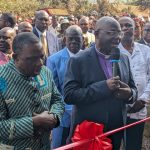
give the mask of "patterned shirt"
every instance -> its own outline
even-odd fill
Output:
[[[14,146],[14,150],[50,150],[50,145],[49,138],[50,132],[44,132],[43,136],[38,136],[34,134],[33,122],[32,117],[33,112],[37,113],[41,113],[44,111],[49,111],[58,115],[59,121],[63,115],[64,109],[64,105],[61,99],[62,99],[54,83],[51,72],[44,66],[42,68],[40,74],[33,78],[25,76],[19,72],[15,66],[14,61],[12,60],[8,63],[0,67],[0,125],[0,143],[5,144],[10,146]]]

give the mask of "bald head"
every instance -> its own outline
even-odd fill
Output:
[[[81,49],[82,43],[82,39],[83,41],[82,36],[82,31],[80,27],[76,25],[71,25],[73,26],[68,27],[65,33],[65,40],[66,46],[70,52],[74,53],[75,54]]]
[[[119,21],[120,25],[122,22],[127,22],[131,24],[132,24],[134,30],[135,26],[135,23],[133,19],[129,17],[125,16],[121,17],[120,17],[118,21]]]
[[[11,54],[12,52],[12,44],[13,40],[16,35],[16,34],[15,30],[9,27],[4,27],[4,28],[0,30],[0,50],[5,53],[7,54]]]
[[[18,33],[27,32],[32,32],[32,25],[28,22],[21,22],[18,26]]]
[[[85,16],[83,16],[79,21],[79,23],[85,21],[89,22],[89,18]]]
[[[82,32],[81,28],[77,25],[73,25],[71,26],[66,29],[65,36],[69,36],[71,34],[77,34],[82,36]]]
[[[42,32],[43,32],[48,28],[49,20],[49,16],[47,12],[43,10],[39,10],[41,11],[37,11],[35,15],[35,25],[38,30]]]
[[[112,27],[117,25],[120,26],[118,22],[118,21],[111,17],[107,16],[100,18],[96,23],[95,27],[95,31],[100,30],[98,29],[103,29],[104,27],[109,26],[111,25]]]
[[[133,42],[135,33],[135,24],[133,19],[129,17],[125,16],[122,17],[118,20],[120,24],[122,32],[123,32],[123,34],[121,42],[123,43],[124,42],[129,43]]]
[[[38,10],[40,11],[36,11],[35,15],[35,19],[39,17],[40,16],[44,16],[49,17],[49,15],[46,11],[42,10]]]
[[[83,33],[87,33],[87,32],[89,28],[89,18],[85,16],[83,16],[79,21],[79,25],[81,28]]]
[[[122,33],[121,34],[121,29],[120,25],[118,21],[111,17],[106,16],[101,18],[96,22],[95,31],[95,41],[97,49],[99,49],[101,53],[105,54],[106,55],[110,55],[111,51],[111,49],[118,46],[120,42]]]

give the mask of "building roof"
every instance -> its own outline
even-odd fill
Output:
[[[49,8],[44,9],[50,14],[48,15],[52,15],[63,16],[69,16],[69,14],[67,10],[65,9],[57,9]]]

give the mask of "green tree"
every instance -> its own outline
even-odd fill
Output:
[[[34,16],[35,11],[39,9],[43,9],[42,8],[50,6],[52,4],[48,1],[50,0],[45,0],[44,4],[43,2],[42,4],[41,1],[33,0],[24,0],[26,1],[18,0],[0,0],[0,11],[3,12],[10,12],[17,15],[18,16],[22,16],[20,17],[25,18]]]

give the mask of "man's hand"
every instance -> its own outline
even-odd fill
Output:
[[[33,125],[38,128],[41,128],[45,130],[49,130],[54,128],[57,123],[57,121],[54,117],[54,115],[49,113],[48,111],[45,111],[40,114],[33,113],[33,118],[32,116],[33,121]]]
[[[119,85],[120,81],[120,80],[119,76],[117,76],[112,78],[111,78],[107,80],[106,81],[108,88],[112,91],[118,90],[120,87],[120,83]]]
[[[129,107],[127,112],[130,113],[134,113],[138,112],[143,108],[144,108],[146,103],[144,102],[146,101],[138,100],[137,100],[132,107]]]
[[[119,80],[120,88],[117,88],[119,89],[115,91],[114,94],[116,98],[121,99],[127,99],[127,100],[132,96],[132,92],[130,87],[126,84],[120,81]]]

